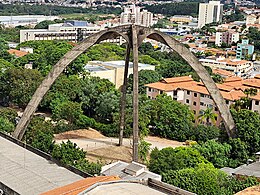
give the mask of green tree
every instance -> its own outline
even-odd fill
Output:
[[[200,163],[207,163],[208,161],[202,156],[201,155],[198,150],[195,149],[190,147],[179,147],[172,149],[174,148],[168,147],[170,148],[165,148],[161,150],[159,150],[156,148],[151,152],[149,166],[149,170],[156,173],[161,174],[166,172],[169,170],[178,170],[187,168],[191,168],[196,166]]]
[[[34,117],[31,121],[27,129],[23,139],[28,144],[42,151],[47,153],[51,153],[53,149],[54,145],[54,144],[53,137],[54,139],[53,131],[53,127],[51,123],[50,122],[46,122],[43,118],[38,117]]]
[[[52,157],[58,160],[64,164],[73,166],[87,173],[92,174],[99,174],[101,170],[101,166],[100,164],[92,163],[88,162],[85,158],[86,156],[86,152],[81,149],[76,145],[78,144],[73,143],[69,140],[65,143],[65,142],[60,143],[62,144],[55,144],[54,148],[52,152]]]
[[[216,119],[218,115],[215,113],[214,113],[212,108],[207,108],[206,110],[202,110],[202,115],[201,113],[198,117],[200,122],[203,123],[205,121],[207,126],[211,125],[212,124],[216,125],[214,124],[216,124]]]
[[[236,125],[237,133],[237,138],[239,138],[248,145],[248,150],[250,155],[254,154],[260,150],[260,115],[257,113],[249,110],[243,109],[239,111],[232,109],[231,112]]]
[[[16,119],[18,116],[17,111],[11,108],[5,107],[4,108],[0,108],[0,116],[5,119],[6,119],[14,125],[16,124]]]
[[[180,170],[169,170],[162,174],[163,180],[163,181],[168,183],[170,184],[195,193],[199,195],[208,195],[229,194],[231,195],[233,191],[228,190],[227,187],[228,176],[222,171],[217,169],[211,164],[206,164],[202,163],[200,164],[199,164],[193,168],[187,168]]]
[[[151,70],[142,70],[140,71],[139,72],[139,76],[138,81],[139,79],[138,87],[140,95],[141,94],[146,94],[146,89],[145,84],[147,84],[159,81],[161,78],[160,74],[155,71]],[[133,74],[130,74],[128,80],[127,91],[128,93],[132,93],[133,89]]]
[[[221,168],[229,165],[229,163],[230,153],[232,148],[229,144],[225,143],[222,144],[214,140],[210,140],[206,142],[199,145],[194,145],[193,148],[197,149],[203,157],[205,157],[209,162],[213,163],[214,166],[218,168]]]
[[[209,140],[218,138],[220,134],[220,129],[218,127],[214,126],[210,126],[200,125],[201,124],[194,126],[191,130],[191,131],[189,135],[189,140],[192,140],[201,142],[205,142]]]
[[[76,102],[66,101],[57,105],[52,111],[53,115],[53,119],[55,120],[59,120],[64,119],[68,121],[71,124],[75,123],[83,113],[82,109],[81,108],[81,104]]]
[[[139,146],[138,144],[138,149],[139,159],[143,162],[147,164],[148,162],[147,158],[149,154],[150,148],[150,147],[152,144],[147,142],[142,139],[140,142]]]
[[[13,104],[23,108],[27,105],[33,94],[39,85],[42,80],[43,79],[41,75],[37,70],[23,69],[15,68],[11,68],[6,71],[4,76],[2,78],[0,84],[0,97],[2,100],[5,99],[11,104]]]
[[[154,135],[159,135],[159,136],[171,139],[176,139],[180,141],[184,141],[188,139],[189,133],[193,127],[193,123],[192,122],[194,118],[193,114],[194,113],[189,110],[188,106],[182,104],[174,100],[169,96],[165,94],[156,97],[156,100],[152,101],[151,102],[150,110],[149,112],[151,116],[151,120],[150,125],[152,126],[151,131]]]

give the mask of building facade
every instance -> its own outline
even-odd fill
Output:
[[[199,12],[198,23],[198,27],[201,28],[207,24],[209,24],[215,22],[222,22],[223,10],[223,4],[220,4],[220,1],[209,1],[209,3],[200,3],[199,6]]]
[[[238,43],[237,45],[236,58],[239,59],[246,59],[253,55],[254,51],[254,45],[250,44],[249,45],[249,40],[242,40],[242,43]]]
[[[239,33],[237,32],[231,31],[227,31],[225,32],[216,32],[215,45],[220,46],[224,43],[224,44],[231,45],[233,43],[237,43],[239,40]]]
[[[121,60],[123,61],[110,61],[106,62],[98,61],[94,61],[88,62],[88,64],[84,67],[86,71],[90,73],[91,76],[94,76],[99,77],[105,79],[107,79],[115,85],[117,89],[123,85],[124,73],[125,61]],[[153,65],[138,63],[138,70],[155,70],[155,66]],[[133,64],[131,61],[129,64],[128,75],[133,74]]]
[[[84,39],[90,35],[98,32],[105,29],[104,28],[104,27],[97,25],[90,24],[84,21],[66,21],[65,23],[53,24],[48,26],[48,29],[32,29],[20,30],[20,43],[27,41],[36,40],[64,40],[74,42],[76,42]]]
[[[189,108],[193,111],[196,119],[202,112],[208,108],[212,108],[214,113],[218,114],[218,117],[216,117],[216,123],[218,126],[221,122],[220,114],[212,98],[203,83],[194,81],[191,77],[187,76],[182,77],[167,78],[155,83],[151,83],[146,85],[146,93],[149,99],[156,99],[156,96],[164,93],[173,98],[172,99],[189,106]],[[229,107],[242,97],[246,97],[243,91],[248,88],[256,88],[258,91],[258,95],[250,97],[252,100],[252,110],[256,112],[260,113],[260,108],[259,104],[260,100],[260,77],[256,77],[252,79],[248,79],[244,80],[238,77],[231,77],[227,78],[223,84],[217,84],[220,92],[226,101],[227,106]]]
[[[121,13],[120,19],[120,23],[123,24],[136,23],[134,24],[142,25],[148,27],[152,26],[154,22],[153,21],[153,14],[150,12],[146,10],[141,11],[141,8],[134,5],[134,4],[129,6],[128,6],[124,8],[124,12]]]
[[[236,75],[236,76],[240,76],[252,70],[253,68],[253,62],[251,61],[235,59],[228,59],[222,58],[219,58],[215,59],[202,59],[198,60],[202,63],[202,65],[210,67],[213,69],[221,69],[225,70],[230,71]]]

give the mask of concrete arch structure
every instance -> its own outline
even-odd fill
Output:
[[[101,31],[87,38],[64,55],[65,56],[56,63],[35,92],[32,98],[26,108],[14,132],[13,136],[18,139],[22,139],[26,129],[33,115],[41,101],[54,82],[67,66],[81,54],[85,52],[88,48],[107,39],[112,39],[121,36],[125,39],[129,47],[133,49],[134,65],[134,95],[133,102],[135,102],[134,111],[134,130],[138,136],[138,64],[138,48],[146,37],[153,39],[165,44],[178,53],[186,60],[197,73],[208,90],[212,97],[222,117],[229,136],[234,138],[235,134],[235,125],[230,112],[225,102],[216,85],[204,67],[200,63],[196,57],[182,44],[171,37],[153,29],[145,27],[133,25],[124,25]],[[130,53],[130,49],[126,50]],[[129,54],[128,57],[128,64],[129,62]],[[136,139],[138,146],[138,138],[137,141]]]

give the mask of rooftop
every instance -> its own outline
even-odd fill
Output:
[[[22,57],[30,53],[28,52],[22,51],[14,49],[10,49],[9,48],[8,53],[16,56],[17,57]]]
[[[7,135],[0,133],[0,179],[1,183],[19,194],[24,194],[28,195],[33,194],[39,194],[46,191],[83,179],[83,177],[63,167],[59,166],[55,163],[19,145],[10,140],[15,139],[11,138],[7,139]],[[33,150],[37,151],[36,149]]]
[[[130,163],[119,161],[114,163],[113,163],[102,167],[101,175],[107,175],[105,176],[114,175],[120,177],[121,179],[130,180],[139,180],[143,179],[146,180],[149,178],[160,180],[161,180],[161,176],[150,171],[146,170],[146,166],[135,162],[128,164]]]
[[[47,192],[42,193],[41,195],[62,195],[60,194],[66,195],[64,194],[72,195],[76,195],[90,187],[94,184],[98,183],[99,182],[106,182],[111,181],[120,180],[120,178],[115,176],[98,176],[96,177],[92,177],[83,179],[67,185],[54,189]]]

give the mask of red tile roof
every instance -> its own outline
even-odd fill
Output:
[[[98,176],[96,177],[91,177],[66,185],[43,193],[40,195],[76,195],[85,190],[91,186],[97,183],[102,182],[106,182],[111,181],[120,180],[120,178],[116,176]]]
[[[8,53],[16,56],[17,57],[22,57],[30,53],[27,52],[14,49],[10,49],[9,51],[8,49]]]

